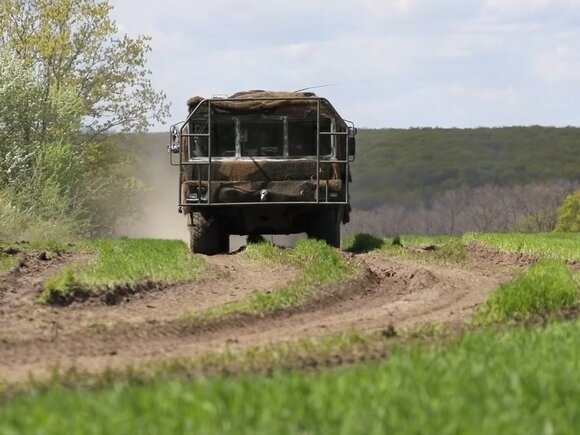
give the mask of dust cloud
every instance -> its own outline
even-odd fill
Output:
[[[139,155],[136,161],[136,174],[145,184],[145,190],[140,201],[139,210],[136,216],[119,224],[117,230],[118,234],[134,238],[176,239],[189,243],[189,231],[187,225],[187,217],[178,212],[178,194],[179,172],[178,167],[169,165],[169,158],[163,138],[155,134],[161,140],[157,143],[151,143],[135,145],[139,150]],[[289,247],[293,246],[299,238],[304,238],[306,234],[297,234],[295,235],[263,235],[266,241],[278,246]],[[245,246],[247,237],[243,236],[231,235],[230,240],[230,252],[234,252]]]
[[[135,175],[145,184],[145,191],[140,195],[137,213],[134,217],[121,223],[118,228],[119,234],[134,238],[151,238],[188,240],[187,218],[178,212],[178,168],[170,165],[165,142],[161,143],[165,136],[153,135],[160,139],[160,143],[152,143],[142,144],[138,142],[132,146],[135,150],[137,156],[136,160]]]

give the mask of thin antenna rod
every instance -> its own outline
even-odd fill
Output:
[[[313,89],[326,87],[339,85],[337,84],[339,83],[331,83],[333,84],[328,84],[313,86],[304,88],[294,91],[295,93]]]

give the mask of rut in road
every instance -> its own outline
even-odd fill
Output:
[[[143,294],[116,306],[73,305],[69,307],[50,308],[36,305],[19,314],[16,305],[2,313],[2,320],[14,334],[0,342],[0,377],[15,382],[31,374],[43,376],[56,367],[98,372],[108,368],[121,368],[144,362],[198,356],[208,352],[241,349],[309,337],[316,337],[352,329],[371,332],[392,327],[399,329],[423,322],[461,322],[470,316],[473,311],[501,281],[509,279],[519,268],[534,260],[487,252],[476,247],[468,251],[472,260],[461,266],[441,266],[387,257],[380,253],[359,254],[351,261],[362,261],[367,272],[357,281],[342,285],[343,289],[337,293],[337,285],[324,289],[331,295],[340,295],[323,299],[295,312],[280,312],[273,316],[253,317],[208,328],[183,328],[182,314],[241,299],[257,290],[274,289],[291,281],[298,272],[284,267],[274,270],[249,261],[238,255],[215,256],[207,258],[215,272],[212,276],[196,281],[166,287],[162,290]],[[21,294],[27,294],[32,291],[27,283],[22,282]],[[46,327],[47,322],[55,322],[52,327]],[[37,326],[30,329],[29,323]]]
[[[143,325],[174,320],[217,306],[242,299],[255,292],[279,287],[292,281],[298,272],[292,267],[270,266],[267,273],[265,267],[238,255],[229,255],[206,257],[208,268],[203,277],[197,280],[171,284],[162,282],[148,287],[144,286],[144,291],[128,296],[115,305],[108,305],[98,298],[64,307],[56,307],[38,303],[38,298],[43,289],[43,283],[49,277],[55,275],[66,266],[81,261],[89,261],[91,256],[70,253],[62,254],[48,260],[40,260],[42,252],[19,252],[20,265],[5,275],[0,275],[0,337],[7,341],[22,341],[38,339],[55,340],[58,335],[100,331],[116,325]]]

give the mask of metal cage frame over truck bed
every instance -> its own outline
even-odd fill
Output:
[[[354,145],[349,138],[353,138],[356,131],[353,123],[342,118],[328,100],[322,97],[300,95],[295,97],[221,98],[213,98],[201,99],[190,111],[185,121],[171,126],[170,165],[180,167],[180,180],[184,182],[184,171],[187,166],[207,167],[207,178],[202,177],[202,170],[196,171],[199,177],[195,181],[199,187],[205,186],[208,194],[198,195],[195,199],[185,197],[183,188],[179,183],[179,212],[203,209],[212,206],[279,205],[321,204],[346,205],[350,203],[350,195],[348,178],[350,173],[350,164],[354,159]],[[314,192],[312,199],[287,201],[272,199],[266,202],[254,201],[212,201],[212,190],[218,181],[212,178],[213,166],[216,162],[233,161],[240,162],[244,161],[257,162],[271,160],[291,160],[284,158],[253,156],[217,157],[214,153],[213,121],[215,109],[226,106],[243,106],[245,103],[272,104],[302,106],[314,106],[316,110],[316,155],[293,160],[307,160],[315,163]],[[321,180],[321,166],[332,164],[343,165],[347,179],[345,183],[345,193],[343,197],[330,198],[329,179]],[[335,148],[331,157],[321,155],[321,141],[324,136],[345,137],[343,158],[339,158],[336,148],[337,140],[333,140]],[[193,157],[184,153],[182,148],[187,145],[188,150],[190,144],[199,138],[204,138],[207,142],[207,155]],[[322,110],[333,116],[336,121],[333,125],[334,131],[323,131],[321,127]],[[203,119],[207,121],[207,133],[190,132],[190,122],[194,119]],[[235,110],[221,109],[221,112],[235,113]],[[179,160],[175,161],[175,154],[179,154]]]

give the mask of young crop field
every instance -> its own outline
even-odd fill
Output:
[[[575,402],[580,395],[580,354],[576,343],[580,336],[580,240],[577,234],[470,234],[460,237],[402,236],[393,241],[360,234],[346,241],[341,252],[314,240],[302,240],[288,250],[265,243],[251,244],[239,253],[207,257],[190,254],[183,242],[127,239],[78,242],[71,246],[21,244],[0,246],[0,362],[0,433],[357,433],[575,433],[580,424],[580,412]]]

